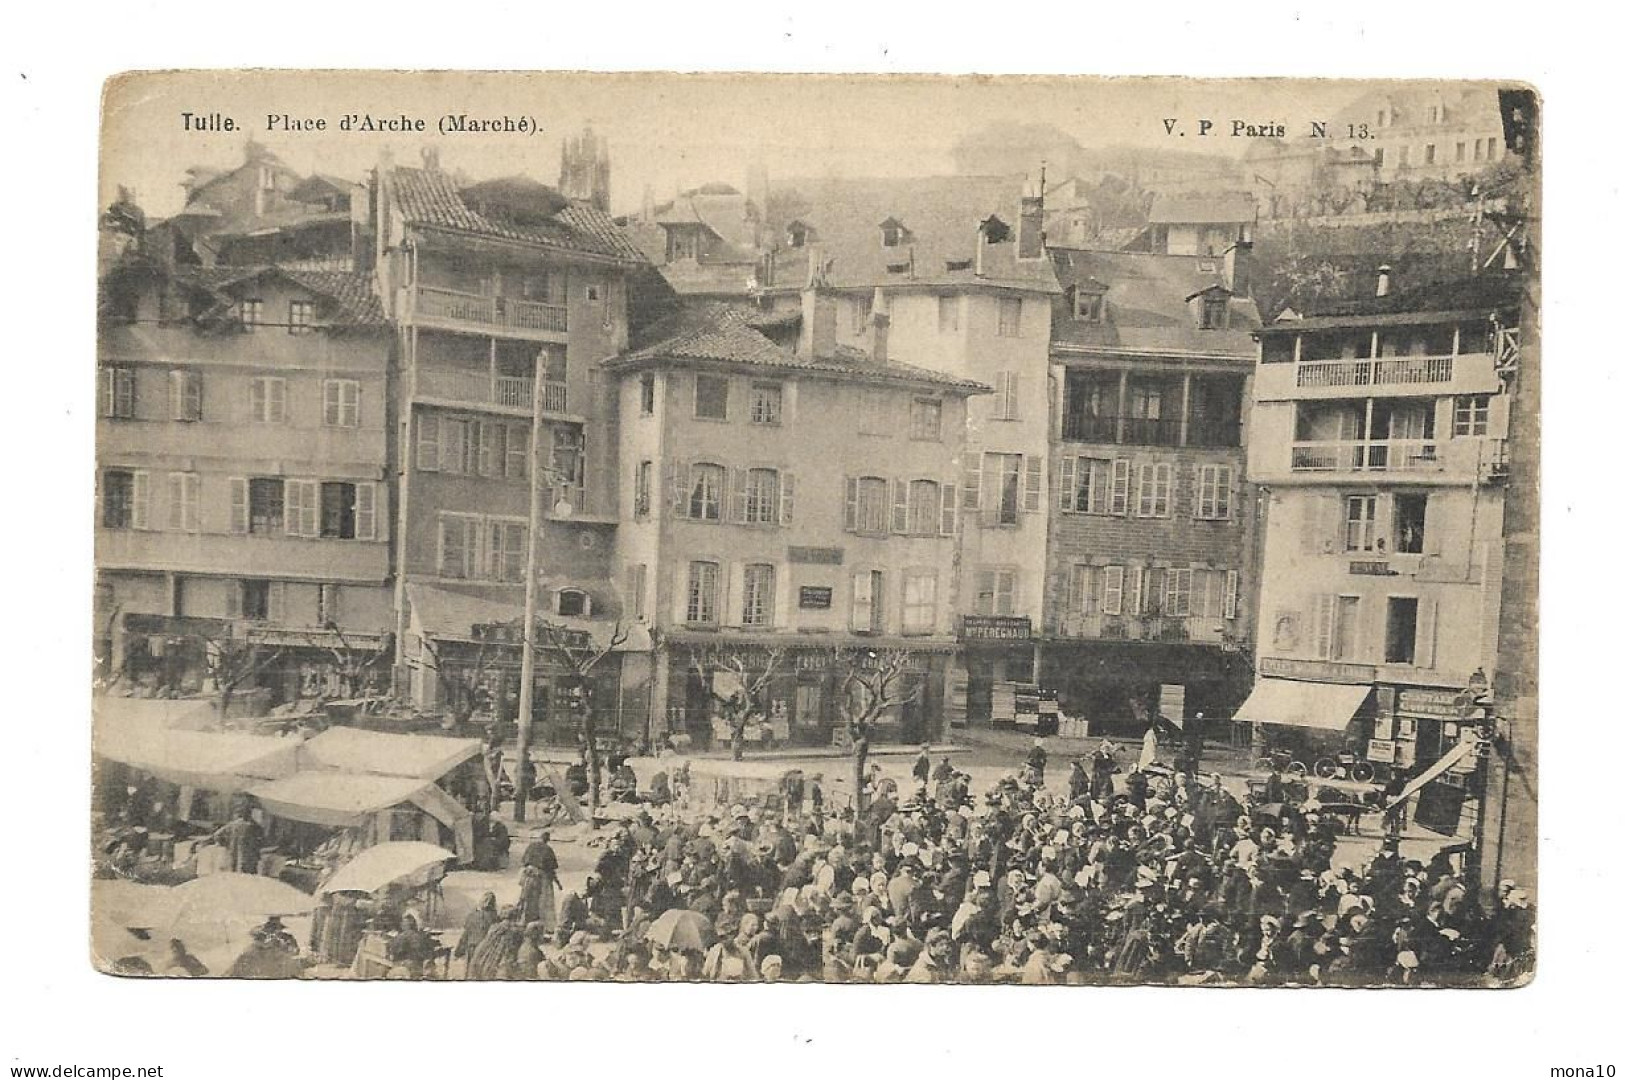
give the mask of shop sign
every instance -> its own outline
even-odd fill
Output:
[[[964,615],[961,622],[960,637],[961,641],[1029,641],[1032,636],[1031,621],[1030,617],[973,615]]]
[[[1339,662],[1270,657],[1259,659],[1258,670],[1260,675],[1311,681],[1337,682],[1354,684],[1375,682],[1376,672],[1374,666]]]
[[[1391,570],[1389,564],[1385,561],[1354,560],[1349,563],[1349,574],[1354,575],[1379,576],[1395,576],[1397,572]]]
[[[1459,692],[1448,690],[1416,689],[1403,689],[1399,691],[1397,711],[1402,714],[1421,718],[1459,720],[1462,714],[1458,700]]]
[[[1391,740],[1371,739],[1368,743],[1366,755],[1367,759],[1374,762],[1394,763],[1396,755],[1396,744]]]
[[[831,565],[842,565],[845,550],[838,547],[822,547],[790,546],[788,550],[788,562],[798,564]]]
[[[800,586],[799,591],[799,598],[798,605],[800,609],[813,610],[824,610],[832,608],[833,596],[833,586]]]

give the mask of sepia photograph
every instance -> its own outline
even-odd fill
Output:
[[[103,88],[96,214],[94,552],[91,639],[68,646],[91,659],[89,804],[56,799],[85,855],[89,965],[142,991],[139,978],[339,981],[930,984],[1117,987],[1520,988],[1536,972],[1541,478],[1541,96],[1528,82],[1479,80],[195,70],[117,74]]]

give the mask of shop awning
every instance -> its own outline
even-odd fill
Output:
[[[427,780],[438,779],[463,762],[479,755],[482,749],[479,740],[435,736],[395,734],[336,726],[312,737],[299,749],[300,768],[332,770]]]
[[[1235,721],[1272,724],[1336,732],[1344,731],[1372,690],[1370,686],[1310,682],[1264,677],[1256,683],[1252,692],[1234,716]]]
[[[412,803],[432,782],[414,778],[370,775],[332,771],[307,771],[251,788],[248,793],[257,799],[268,813],[281,818],[332,827],[363,825],[369,815],[405,803]]]
[[[297,768],[298,743],[291,739],[247,734],[171,729],[149,723],[130,726],[103,725],[100,714],[93,744],[95,754],[107,760],[123,763],[169,783],[232,794],[266,781],[291,776]]]
[[[473,642],[474,626],[500,624],[523,624],[522,605],[420,584],[410,584],[407,589],[414,627],[420,633],[435,640]],[[587,634],[593,641],[602,644],[611,641],[618,627],[614,618],[565,616],[552,613],[544,609],[537,615],[541,621]],[[635,621],[621,620],[619,630],[625,639],[613,650],[618,653],[651,651],[653,646],[646,626]],[[561,580],[550,581],[551,587],[579,587],[593,595],[601,595],[610,590],[609,583],[597,579]]]

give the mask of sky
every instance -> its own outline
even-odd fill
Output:
[[[110,81],[104,95],[101,203],[108,204],[121,184],[131,188],[150,217],[164,218],[182,206],[180,182],[191,164],[227,168],[241,163],[245,138],[255,137],[301,174],[317,170],[360,180],[387,147],[400,164],[417,164],[424,145],[438,146],[443,167],[480,179],[523,172],[547,183],[557,182],[561,140],[589,123],[611,144],[613,211],[637,210],[647,184],[660,200],[680,189],[719,179],[743,188],[748,163],[758,159],[773,176],[911,176],[952,172],[950,148],[964,134],[997,122],[1049,123],[1090,147],[1125,145],[1239,154],[1249,140],[1222,136],[1195,138],[1196,120],[1278,122],[1297,135],[1314,119],[1327,120],[1375,83],[1324,80],[1090,79],[1086,78],[611,74],[261,72],[189,72],[137,74]],[[541,128],[536,134],[439,134],[438,117],[464,111],[479,116],[528,116]],[[383,117],[416,116],[428,121],[425,134],[337,131],[341,116],[368,113]],[[327,118],[326,132],[270,132],[265,127],[269,114]],[[240,129],[231,133],[183,130],[182,112],[231,116]],[[1167,119],[1177,119],[1186,136],[1168,135]]]

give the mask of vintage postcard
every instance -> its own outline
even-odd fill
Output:
[[[116,76],[104,93],[98,257],[91,955],[109,974],[220,978],[1425,987],[1522,985],[1535,963],[1539,479],[1539,97],[1528,85],[1481,82],[597,74],[180,71]]]

